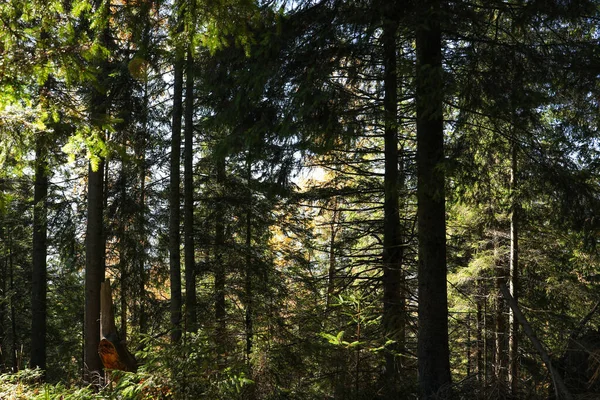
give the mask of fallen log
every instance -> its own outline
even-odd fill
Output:
[[[106,279],[101,285],[101,302],[100,325],[100,334],[101,340],[98,347],[98,352],[103,364],[106,369],[118,370],[130,372],[135,372],[137,369],[137,362],[134,356],[129,351],[126,346],[126,342],[120,339],[116,327],[114,314],[110,280]]]

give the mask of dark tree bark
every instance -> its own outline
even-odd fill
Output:
[[[399,173],[398,168],[399,156],[398,145],[397,86],[396,35],[398,27],[398,21],[394,16],[397,11],[393,10],[394,2],[383,8],[388,11],[384,16],[382,37],[384,49],[384,84],[385,88],[384,103],[385,120],[384,145],[385,166],[384,175],[384,222],[383,267],[383,317],[382,321],[386,343],[389,339],[393,343],[387,346],[385,354],[386,365],[385,376],[386,398],[393,399],[398,398],[398,387],[401,365],[401,359],[398,355],[404,353],[405,329],[405,307],[403,274],[402,270],[403,254],[399,213]]]
[[[46,131],[40,133],[36,136],[35,153],[34,201],[33,218],[32,259],[32,302],[31,349],[30,368],[46,369],[47,287],[47,215],[48,209],[47,205],[48,187],[49,182],[47,153],[48,137],[52,132]],[[40,104],[44,109],[48,109],[48,103],[53,77],[49,76],[46,82],[40,89]],[[43,47],[48,37],[48,32],[43,28],[39,36]]]
[[[508,347],[507,335],[508,329],[506,318],[507,311],[505,301],[500,292],[500,288],[506,285],[508,280],[507,269],[500,258],[500,251],[499,234],[496,230],[493,234],[493,239],[496,280],[496,287],[497,289],[495,297],[496,304],[495,327],[495,342],[494,371],[495,378],[499,388],[499,390],[503,391],[502,396],[506,395],[507,383]]]
[[[47,211],[48,177],[46,139],[44,132],[38,136],[36,142],[36,153],[34,187],[34,212],[33,235],[32,292],[31,356],[30,363],[31,368],[39,368],[45,370],[46,366],[46,327],[47,315],[46,311],[47,297],[47,267],[46,263],[47,251]]]
[[[218,154],[216,163],[217,185],[219,192],[215,209],[216,218],[215,227],[215,263],[214,267],[215,281],[215,312],[216,328],[215,332],[216,336],[216,344],[219,362],[223,363],[222,356],[225,352],[226,324],[225,279],[225,262],[224,257],[225,245],[225,225],[224,216],[225,208],[223,203],[224,199],[225,167],[225,161],[224,156]]]
[[[138,140],[134,150],[137,162],[137,171],[140,187],[136,215],[136,228],[139,239],[137,240],[138,248],[136,259],[135,269],[137,276],[137,293],[136,297],[137,303],[137,318],[133,319],[138,321],[140,333],[144,334],[148,332],[146,310],[147,299],[146,290],[146,283],[147,279],[145,267],[147,256],[147,248],[148,244],[147,237],[146,203],[146,180],[148,167],[146,157],[147,142],[149,135],[149,126],[148,122],[150,110],[149,107],[149,98],[150,94],[148,82],[149,78],[147,74],[144,75],[143,106],[141,116],[141,125],[142,129],[139,133]],[[152,3],[147,3],[142,8],[140,13],[143,14],[143,25],[141,51],[145,53],[147,58],[150,45],[152,21]]]
[[[246,163],[246,176],[248,188],[246,215],[246,230],[245,245],[246,249],[245,260],[245,304],[246,308],[245,313],[245,324],[246,344],[245,352],[247,369],[249,377],[253,377],[253,366],[251,361],[254,342],[254,287],[253,282],[255,273],[254,270],[252,251],[252,226],[253,212],[252,175],[252,162],[251,151],[248,149]],[[245,397],[249,400],[253,400],[257,398],[256,385],[252,383],[248,386]]]
[[[249,364],[252,352],[254,335],[253,324],[253,299],[254,295],[253,290],[253,279],[251,245],[251,222],[252,214],[249,209],[246,216],[246,248],[247,252],[246,256],[245,297],[246,308],[245,313],[246,353],[246,358]]]
[[[12,372],[17,373],[20,368],[17,355],[19,351],[17,343],[17,329],[16,320],[15,297],[14,270],[13,247],[11,232],[8,235],[8,256],[9,278],[10,304],[11,344],[11,350]]]
[[[7,313],[5,301],[0,301],[0,346],[3,348],[7,348],[5,344],[7,332],[5,328]],[[7,275],[7,258],[4,256],[2,261],[0,264],[1,268],[0,273],[0,299],[6,299],[7,291],[7,283],[6,279]],[[0,352],[0,373],[4,373],[7,368],[4,356],[4,352]],[[4,223],[3,219],[0,223],[0,239],[5,244],[4,227]]]
[[[91,160],[88,164],[87,217],[86,240],[85,297],[84,328],[84,379],[90,383],[98,383],[101,377],[102,365],[97,349],[100,339],[100,287],[105,275],[105,257],[106,247],[104,229],[103,213],[105,205],[105,186],[104,182],[105,160],[102,155],[96,154],[96,163]],[[103,127],[106,123],[109,103],[105,90],[109,82],[110,63],[107,58],[101,57],[93,61],[99,69],[98,85],[92,92],[90,106],[90,123],[95,127],[100,140],[106,141],[105,131]],[[109,49],[111,40],[110,31],[107,25],[97,31],[99,42]],[[107,20],[110,10],[107,6],[103,11],[105,14],[103,20]]]
[[[193,190],[193,118],[194,96],[194,61],[192,51],[188,48],[187,54],[186,77],[185,114],[185,126],[184,135],[185,139],[184,152],[184,242],[185,276],[186,296],[185,300],[186,306],[186,331],[193,332],[197,331],[196,290],[196,273],[194,239],[194,213]]]
[[[511,152],[511,186],[512,206],[510,234],[510,254],[509,277],[509,292],[518,305],[519,297],[518,289],[519,281],[519,261],[518,233],[519,203],[516,194],[518,189],[517,174],[518,169],[517,158],[518,155],[516,142],[513,142]],[[510,307],[509,312],[509,363],[508,380],[512,396],[516,396],[518,392],[518,343],[519,323],[515,317],[514,310]]]
[[[330,228],[329,258],[328,275],[328,282],[326,304],[326,308],[329,312],[331,308],[331,303],[335,290],[335,286],[337,271],[336,243],[337,239],[339,216],[340,212],[338,210],[338,198],[336,195],[332,201],[332,211],[331,220],[329,224]]]
[[[118,240],[119,262],[119,269],[121,277],[120,282],[120,325],[121,339],[127,340],[128,323],[127,325],[128,313],[128,309],[127,294],[131,286],[129,269],[127,261],[129,257],[127,253],[126,237],[127,233],[126,224],[129,218],[126,211],[127,181],[126,177],[125,164],[123,160],[121,160],[120,176],[118,180],[121,201],[120,210],[120,217],[118,221]],[[123,139],[122,145],[125,146],[125,142]]]
[[[253,200],[251,184],[252,178],[252,163],[250,151],[248,151],[247,158],[247,177],[248,193],[246,215],[246,257],[245,261],[246,265],[245,272],[245,301],[246,305],[245,316],[246,350],[246,357],[249,367],[252,352],[254,331],[253,328],[253,300],[254,295],[253,290],[253,276],[252,253],[252,200]]]
[[[418,204],[417,219],[419,244],[418,249],[419,262],[418,267],[418,312],[419,316],[418,345],[419,384],[423,398],[430,399],[447,389],[451,382],[449,363],[447,289],[446,274],[445,190],[444,155],[442,68],[440,16],[440,2],[436,0],[429,0],[419,3],[417,13],[416,49],[417,56],[416,87],[417,122],[417,198]]]
[[[84,360],[87,382],[94,382],[103,367],[97,350],[100,339],[100,286],[105,274],[104,261],[104,250],[105,252],[103,221],[104,187],[104,163],[102,159],[95,171],[90,164],[88,171],[88,201],[86,241],[85,299],[84,340]]]
[[[181,281],[180,228],[180,172],[182,115],[183,111],[182,102],[183,80],[183,59],[180,48],[176,50],[176,59],[174,65],[174,88],[172,112],[171,151],[170,168],[170,180],[169,203],[170,212],[169,225],[169,245],[170,285],[171,289],[170,316],[172,332],[170,337],[174,343],[178,342],[181,337],[181,314],[182,304]]]
[[[481,283],[477,283],[476,316],[477,316],[476,327],[477,331],[476,336],[476,352],[477,378],[479,383],[484,385],[486,384],[485,369],[484,365],[485,345],[484,333],[485,326],[482,303],[486,300],[482,293]]]
[[[140,189],[139,206],[137,218],[137,229],[140,234],[139,249],[137,256],[138,292],[138,313],[139,329],[141,334],[145,334],[148,330],[147,326],[146,307],[146,273],[145,269],[146,257],[146,220],[145,216],[146,202],[146,189],[145,185],[146,175],[145,144],[145,138],[141,140],[143,144],[140,157]]]
[[[471,314],[469,313],[466,317],[466,331],[467,337],[466,348],[466,352],[465,356],[467,361],[467,365],[466,370],[467,370],[466,375],[470,377],[472,370],[472,359],[471,355],[472,353],[471,330]]]

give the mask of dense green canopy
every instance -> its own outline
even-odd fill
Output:
[[[600,348],[600,146],[600,3],[596,1],[457,1],[309,0],[294,1],[172,0],[7,0],[0,2],[0,398],[213,398],[217,399],[592,398],[599,395],[597,354]],[[113,281],[114,324],[110,345],[137,353],[137,373],[113,371],[108,385],[97,349],[108,340],[100,336],[100,287],[105,278]]]

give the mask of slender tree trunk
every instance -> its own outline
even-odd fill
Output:
[[[337,195],[333,200],[332,208],[333,208],[330,226],[329,260],[328,275],[328,282],[326,304],[326,308],[329,312],[331,308],[331,303],[333,295],[335,291],[335,285],[337,264],[336,251],[336,244],[337,226],[339,218],[338,203]]]
[[[517,197],[518,184],[517,179],[518,166],[517,163],[517,149],[516,140],[512,142],[511,157],[511,188],[512,204],[510,241],[509,291],[517,305],[519,300],[518,292],[519,276],[519,260],[518,233],[519,203]],[[515,317],[514,311],[511,307],[509,310],[509,366],[508,377],[511,394],[515,397],[518,393],[518,343],[519,323]]]
[[[481,283],[478,283],[477,287],[478,293],[477,300],[476,308],[477,306],[477,316],[476,327],[477,331],[476,336],[477,337],[476,354],[477,378],[480,385],[485,385],[485,372],[483,363],[484,361],[483,357],[485,350],[484,343],[483,332],[485,328],[483,316],[483,308],[482,304],[485,300],[482,295]]]
[[[495,377],[500,390],[505,391],[507,382],[507,341],[506,306],[505,301],[500,292],[500,288],[506,285],[508,279],[505,266],[500,259],[500,246],[498,232],[494,231],[493,236],[494,255],[496,274],[496,319],[495,336],[496,334],[494,365]]]
[[[337,237],[340,225],[341,213],[339,210],[339,198],[336,194],[328,205],[331,209],[331,220],[329,223],[330,230],[329,234],[328,275],[326,305],[327,317],[333,316],[337,321],[332,324],[339,324],[339,313],[332,307],[332,303],[336,287],[337,273],[337,269],[338,265],[337,260]],[[332,363],[334,363],[332,367],[335,368],[334,389],[333,398],[340,399],[347,397],[346,393],[347,389],[346,380],[348,361],[345,354],[341,353],[333,357]],[[338,190],[337,177],[337,172],[333,178],[334,188]]]
[[[8,255],[9,277],[10,305],[11,333],[11,348],[12,370],[15,373],[19,371],[18,359],[17,334],[16,319],[15,298],[14,271],[13,249],[12,236],[9,232],[8,239]]]
[[[251,253],[252,249],[251,244],[251,217],[252,213],[249,209],[246,216],[246,250],[247,248],[246,261],[245,292],[246,301],[245,319],[246,347],[245,351],[247,361],[249,362],[252,354],[254,330],[253,329],[253,296],[254,298],[253,287],[252,257]]]
[[[36,153],[34,191],[33,253],[32,278],[32,303],[31,352],[30,367],[46,370],[46,329],[47,267],[46,263],[47,251],[47,206],[48,184],[46,138],[41,133],[36,139]]]
[[[245,245],[246,249],[245,262],[246,266],[245,271],[245,301],[246,305],[245,316],[245,323],[246,345],[245,352],[249,377],[252,379],[253,375],[253,365],[251,361],[253,351],[254,341],[254,287],[253,283],[255,274],[254,270],[252,250],[252,233],[253,205],[252,182],[252,163],[251,150],[247,151],[247,176],[248,194],[246,214],[246,232]],[[246,398],[250,400],[256,399],[256,384],[252,383],[247,387]]]
[[[225,224],[224,215],[225,209],[224,204],[225,164],[224,156],[219,155],[216,163],[217,175],[217,185],[219,192],[215,209],[216,218],[215,229],[215,283],[215,296],[216,342],[218,356],[220,365],[224,362],[223,356],[225,352],[226,336],[226,313],[225,290],[225,261],[224,257],[225,245]]]
[[[144,120],[144,129],[138,145],[135,150],[138,164],[138,176],[140,188],[139,196],[137,200],[137,206],[135,219],[136,221],[136,235],[137,239],[136,243],[137,253],[135,259],[135,263],[133,267],[137,276],[136,284],[137,286],[137,311],[134,307],[134,312],[137,312],[137,318],[133,318],[139,322],[139,332],[143,334],[147,333],[146,306],[146,292],[145,288],[146,280],[146,273],[145,269],[147,245],[146,236],[146,220],[145,216],[146,208],[146,181],[146,160],[145,156],[146,146],[146,137],[147,132],[146,123]],[[145,91],[143,103],[147,105],[147,91]]]
[[[398,385],[400,377],[401,359],[400,354],[404,353],[405,329],[405,307],[403,274],[402,270],[403,254],[401,239],[399,212],[399,178],[398,165],[399,159],[398,142],[397,87],[396,35],[398,26],[398,22],[392,12],[384,16],[383,31],[384,61],[384,81],[385,89],[384,104],[385,120],[384,143],[385,166],[384,181],[384,234],[383,267],[383,317],[382,322],[384,329],[385,341],[391,341],[385,352],[386,365],[385,374],[386,398],[393,399],[398,398]]]
[[[483,337],[483,374],[484,388],[488,386],[490,374],[489,370],[490,350],[490,345],[488,331],[489,333],[488,324],[488,305],[487,298],[484,297],[483,302],[483,330],[484,328]]]
[[[169,204],[170,211],[169,226],[170,280],[171,291],[170,314],[172,331],[171,336],[172,342],[177,343],[181,337],[181,314],[182,304],[181,281],[180,228],[180,169],[182,114],[183,110],[182,103],[183,79],[183,59],[181,48],[176,48],[176,58],[174,66],[174,87],[172,115],[171,149],[170,172],[170,181]]]
[[[184,134],[185,138],[184,157],[184,236],[185,240],[184,247],[185,258],[186,314],[186,331],[193,332],[197,332],[196,289],[196,272],[195,257],[194,234],[194,213],[193,190],[193,119],[194,97],[194,60],[191,48],[188,48],[187,55],[186,80],[185,113],[185,127]]]
[[[466,317],[466,332],[467,336],[466,351],[466,355],[467,363],[466,370],[467,368],[466,375],[470,377],[472,370],[472,362],[471,351],[472,347],[471,336],[471,315],[469,312]]]
[[[511,76],[512,84],[510,100],[512,115],[512,139],[510,142],[511,160],[510,183],[509,191],[511,211],[510,220],[510,247],[508,279],[508,289],[517,306],[519,301],[518,284],[519,286],[519,264],[518,225],[520,209],[520,205],[518,195],[518,151],[517,128],[519,124],[519,118],[517,112],[517,108],[519,92],[523,86],[522,74],[516,66],[517,62],[517,56],[513,53],[511,59]],[[519,322],[516,320],[514,310],[509,306],[508,349],[508,383],[510,392],[513,397],[517,399],[518,391],[518,346]],[[519,36],[517,24],[513,21],[511,24],[511,34]]]
[[[126,340],[128,327],[127,322],[128,313],[127,294],[128,290],[131,286],[127,262],[128,257],[127,252],[126,238],[127,233],[126,224],[129,218],[125,209],[126,205],[127,187],[127,181],[124,160],[121,160],[121,164],[120,177],[118,181],[121,201],[120,211],[121,215],[118,222],[118,233],[119,269],[121,275],[120,286],[120,331],[122,340]],[[125,146],[124,140],[122,145]]]
[[[6,279],[7,275],[7,270],[6,243],[4,233],[4,221],[0,221],[0,237],[2,244],[0,256],[2,256],[0,263],[1,268],[0,275],[0,345],[0,349],[6,349],[5,345],[7,332],[5,329],[5,325],[7,313],[6,309],[7,299],[7,283]],[[0,373],[3,373],[6,369],[6,361],[4,357],[4,351],[0,351]],[[0,193],[0,195],[3,195],[3,189]],[[1,215],[2,219],[5,216]]]
[[[138,234],[138,250],[136,259],[137,263],[138,285],[138,296],[139,330],[141,334],[147,333],[146,304],[146,293],[145,286],[147,278],[145,269],[147,245],[146,232],[146,220],[145,216],[146,210],[146,173],[147,169],[146,156],[146,144],[148,133],[148,106],[149,98],[148,84],[146,80],[144,87],[143,108],[142,124],[143,128],[138,146],[134,149],[138,163],[138,171],[140,190],[136,217],[137,223],[136,225]]]
[[[129,277],[126,271],[121,270],[121,277],[120,306],[121,306],[120,313],[121,311],[120,320],[120,336],[121,340],[126,341],[128,336],[128,324],[127,322],[129,310],[128,311],[127,296],[127,288],[131,286],[129,286]]]
[[[254,331],[253,326],[253,300],[254,295],[253,290],[252,240],[252,203],[253,199],[251,186],[252,180],[252,163],[250,151],[248,151],[247,158],[247,176],[248,194],[246,214],[246,257],[245,261],[246,265],[245,272],[245,297],[246,308],[245,313],[246,347],[246,357],[249,367],[252,352]]]
[[[451,382],[449,362],[447,287],[446,280],[446,256],[444,151],[442,69],[440,15],[440,2],[436,0],[427,0],[419,3],[417,15],[416,49],[417,57],[416,94],[417,116],[417,198],[418,204],[417,221],[419,246],[418,279],[419,296],[418,311],[419,316],[418,345],[419,381],[422,397],[428,400],[448,389]]]
[[[338,210],[339,204],[339,197],[336,195],[332,198],[330,206],[332,210],[331,220],[329,224],[330,228],[329,249],[329,256],[328,277],[327,288],[326,307],[326,311],[330,311],[332,299],[335,291],[335,287],[337,270],[337,266],[336,245],[338,229],[340,218],[340,211]],[[337,172],[334,172],[333,180],[334,190],[338,190],[338,177]]]
[[[142,155],[142,165],[140,173],[140,206],[138,212],[138,223],[137,228],[141,234],[139,248],[140,250],[137,256],[138,286],[139,296],[138,300],[139,324],[139,330],[141,334],[146,334],[148,330],[147,327],[146,308],[146,290],[145,286],[147,278],[146,277],[145,265],[146,259],[146,240],[145,236],[146,232],[145,205],[145,182],[146,176],[145,155]]]
[[[133,271],[130,271],[129,263],[131,258],[128,253],[128,244],[127,237],[130,233],[128,227],[128,222],[130,218],[130,214],[127,196],[128,181],[125,162],[125,158],[121,157],[120,163],[119,176],[117,180],[117,185],[119,192],[120,203],[119,206],[119,217],[117,221],[117,248],[119,256],[120,290],[119,296],[120,306],[120,339],[126,342],[128,331],[128,315],[129,311],[128,306],[127,297],[131,296],[129,292],[132,286]],[[125,149],[127,146],[127,139],[125,133],[121,131],[120,140],[120,145]],[[123,117],[125,119],[132,118],[131,114]],[[103,312],[102,308],[103,304],[101,298],[101,313]]]
[[[137,273],[138,296],[136,296],[138,305],[137,310],[138,314],[139,332],[142,334],[146,334],[148,330],[147,326],[146,307],[147,296],[145,287],[147,278],[145,268],[147,257],[147,236],[146,205],[146,180],[147,168],[146,155],[147,139],[149,136],[149,127],[148,123],[149,115],[149,93],[148,76],[147,71],[144,75],[143,104],[143,108],[141,116],[141,125],[142,129],[139,135],[138,143],[134,148],[137,161],[140,190],[136,215],[136,227],[138,238],[137,242],[138,246],[135,269]],[[150,14],[152,7],[151,3],[144,3],[140,13],[143,15],[143,25],[141,52],[147,59],[150,43],[151,34],[150,32],[152,23]]]
[[[32,293],[31,304],[32,314],[31,337],[31,350],[30,367],[45,370],[46,366],[47,287],[47,221],[48,171],[47,156],[48,136],[52,133],[49,131],[39,133],[36,137],[35,152],[34,200],[33,217],[32,260]],[[53,76],[51,74],[40,90],[40,104],[43,109],[47,110]],[[40,36],[42,48],[49,37],[47,32],[43,27]]]

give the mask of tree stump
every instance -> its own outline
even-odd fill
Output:
[[[116,329],[110,281],[107,279],[101,285],[101,305],[100,326],[101,324],[100,334],[101,340],[98,347],[98,352],[104,367],[107,369],[134,372],[137,370],[137,362],[135,358],[129,351],[126,346],[126,342],[121,340]]]

